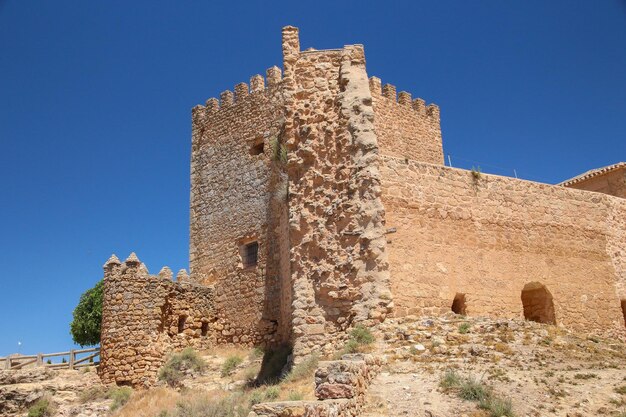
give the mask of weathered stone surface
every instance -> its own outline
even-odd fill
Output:
[[[439,108],[398,89],[366,74],[364,48],[358,44],[330,50],[301,50],[297,27],[284,27],[282,45],[284,75],[277,66],[243,84],[192,109],[190,224],[190,275],[181,270],[173,283],[169,268],[152,277],[134,253],[122,264],[114,255],[105,265],[102,347],[103,380],[136,385],[150,384],[168,352],[188,346],[207,347],[216,344],[275,346],[283,343],[292,345],[296,363],[315,351],[330,354],[340,347],[355,324],[375,327],[391,315],[438,314],[452,310],[461,314],[520,317],[623,338],[626,334],[626,200],[619,197],[444,167]],[[353,387],[357,398],[373,364],[362,358],[366,366],[338,363],[320,372],[321,396],[347,395],[343,385]],[[618,195],[625,189],[620,170],[605,171],[606,188],[595,175],[585,187]]]
[[[101,356],[100,375],[104,383],[112,382],[137,386],[148,386],[154,383],[159,369],[170,352],[190,346],[198,348],[207,348],[215,344],[215,331],[213,327],[215,321],[213,288],[201,286],[188,282],[172,282],[169,268],[160,276],[150,275],[133,252],[124,265],[108,262],[104,269],[103,317],[101,335]]]
[[[378,372],[384,362],[382,358],[372,355],[356,354],[352,355],[343,355],[342,360],[321,362],[315,373],[316,395],[320,401],[301,401],[256,404],[248,417],[282,417],[286,416],[299,417],[359,417],[362,408],[367,388],[372,379]]]

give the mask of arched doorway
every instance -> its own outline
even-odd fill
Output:
[[[556,321],[554,309],[553,298],[551,294],[544,285],[538,282],[532,282],[525,285],[522,291],[521,296],[524,312],[524,316],[526,320],[547,324],[556,324]]]
[[[621,302],[621,306],[624,318],[625,326],[626,328],[626,299],[622,299]]]
[[[465,294],[457,293],[454,298],[451,308],[452,311],[456,314],[465,315],[466,313],[466,305]]]

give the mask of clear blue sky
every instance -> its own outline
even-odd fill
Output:
[[[364,43],[369,73],[440,106],[445,150],[459,166],[480,165],[483,171],[512,175],[514,168],[520,177],[554,183],[591,168],[626,160],[626,4],[620,0],[398,1],[379,3],[364,1],[269,2],[165,1],[38,1],[0,0],[0,176],[1,180],[0,245],[0,356],[17,351],[17,342],[22,341],[22,353],[70,349],[69,323],[79,295],[102,277],[102,265],[113,251],[123,259],[133,250],[154,274],[165,264],[176,270],[188,266],[188,231],[190,108],[281,62],[280,28],[289,24],[301,27],[301,47],[331,48],[353,43]]]

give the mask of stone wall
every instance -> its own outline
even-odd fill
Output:
[[[225,90],[219,99],[209,99],[205,106],[196,106],[193,111],[190,222],[190,265],[191,279],[196,282],[215,285],[217,343],[235,343],[251,345],[269,345],[283,340],[289,326],[288,319],[281,320],[281,314],[287,314],[281,302],[282,298],[280,260],[282,251],[288,250],[281,241],[277,228],[285,203],[285,196],[279,204],[273,197],[283,181],[275,162],[275,150],[282,127],[283,113],[280,70],[274,67],[267,70],[267,88],[261,75],[252,76],[249,87],[244,83],[236,84],[235,93]],[[255,240],[258,244],[258,260],[255,266],[245,266],[242,257],[243,246]],[[278,335],[279,323],[283,334]]]
[[[434,104],[426,105],[424,100],[420,98],[413,100],[410,93],[403,91],[397,94],[395,85],[386,84],[381,87],[381,79],[372,76],[369,81],[375,116],[374,122],[381,154],[437,164],[443,164],[444,160],[440,122],[440,108]]]
[[[184,270],[177,275],[178,282],[172,281],[172,272],[166,267],[162,269],[158,276],[151,275],[133,253],[123,264],[113,255],[104,266],[104,282],[101,339],[101,362],[99,370],[103,382],[135,386],[148,386],[154,383],[159,369],[170,352],[188,347],[200,349],[215,345],[214,331],[215,319],[213,288],[190,283]]]
[[[297,28],[287,27],[283,31],[285,126],[282,140],[288,152],[289,202],[289,231],[290,257],[293,291],[293,342],[296,359],[320,349],[330,352],[335,348],[334,342],[345,336],[345,330],[354,323],[381,320],[389,310],[388,269],[384,246],[383,211],[380,195],[376,137],[373,130],[372,101],[368,86],[363,49],[359,46],[348,46],[342,49],[318,51],[300,51]]]
[[[370,382],[379,371],[384,362],[381,358],[367,354],[343,355],[342,360],[321,362],[315,374],[315,393],[319,401],[294,401],[267,403],[263,403],[253,406],[253,410],[247,417],[359,417]]]
[[[532,287],[544,285],[553,298],[556,323],[575,329],[603,334],[624,335],[624,323],[619,299],[625,297],[626,269],[626,200],[606,195],[479,173],[385,156],[382,168],[383,180],[383,200],[386,210],[386,225],[392,233],[387,235],[392,287],[397,315],[414,314],[439,314],[450,310],[456,294],[465,294],[466,314],[500,317],[523,317],[522,291],[528,283]]]

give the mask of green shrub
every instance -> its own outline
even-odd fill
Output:
[[[440,381],[439,386],[443,388],[444,390],[448,390],[454,388],[458,388],[461,384],[462,380],[458,373],[455,370],[447,369]]]
[[[70,325],[70,331],[73,341],[82,346],[92,346],[100,343],[100,339],[102,315],[103,280],[100,280],[95,286],[81,295],[78,304],[73,312],[73,319]]]
[[[466,322],[463,323],[458,326],[458,332],[461,334],[465,334],[469,332],[470,328],[470,324]]]
[[[242,358],[238,355],[233,355],[228,357],[222,366],[221,372],[221,376],[224,377],[230,374],[237,366],[243,362],[243,358]]]
[[[199,397],[192,400],[178,403],[173,417],[227,417],[248,416],[250,407],[241,394],[236,394],[220,399],[216,399],[206,396]]]
[[[285,165],[288,161],[288,155],[286,146],[284,144],[280,143],[277,137],[270,138],[269,143],[272,153],[273,159],[278,162]]]
[[[201,372],[206,368],[206,364],[196,351],[191,348],[185,348],[182,352],[171,355],[168,359],[163,367],[159,370],[158,379],[166,382],[168,385],[173,387],[179,385],[183,377],[185,371],[190,370],[193,372]]]
[[[265,397],[263,392],[260,390],[254,390],[250,395],[249,400],[250,406],[261,403],[263,402]]]
[[[498,397],[494,396],[489,396],[479,401],[479,408],[489,411],[489,417],[515,417],[511,401],[510,399],[502,399]]]
[[[461,377],[455,370],[448,369],[440,380],[439,386],[446,390],[455,390],[460,398],[470,401],[478,402],[479,408],[489,412],[488,417],[515,417],[510,399],[503,399],[494,395],[492,389],[473,377]]]
[[[289,382],[298,381],[307,378],[311,377],[317,368],[319,361],[319,356],[316,354],[312,354],[304,359],[304,360],[293,367],[288,375],[284,379],[285,382]]]
[[[368,328],[361,325],[357,325],[350,333],[351,339],[356,341],[360,345],[367,345],[372,344],[375,340],[375,338]]]
[[[484,385],[481,381],[477,380],[472,377],[464,379],[459,387],[459,397],[466,400],[473,401],[481,401],[490,397],[490,389]]]
[[[111,388],[107,394],[108,398],[112,399],[113,401],[110,407],[110,410],[113,411],[121,407],[127,403],[130,398],[132,394],[132,388],[124,386],[125,387],[115,387]]]
[[[361,346],[357,341],[353,339],[349,339],[344,346],[343,352],[342,353],[352,354],[353,353],[358,353],[359,350]]]
[[[299,401],[303,400],[304,396],[301,392],[297,391],[290,391],[288,395],[288,400],[291,401]]]
[[[262,347],[256,347],[254,348],[253,348],[249,355],[249,357],[252,361],[253,360],[263,357],[264,353],[265,353]]]
[[[50,399],[46,395],[35,402],[28,410],[28,417],[45,417],[52,416],[54,412],[54,406]]]
[[[280,388],[278,385],[274,385],[269,387],[265,390],[264,397],[266,400],[271,401],[275,400],[279,397],[280,393]]]
[[[80,393],[79,398],[80,403],[86,403],[108,398],[108,393],[106,388],[102,386],[94,386]]]

